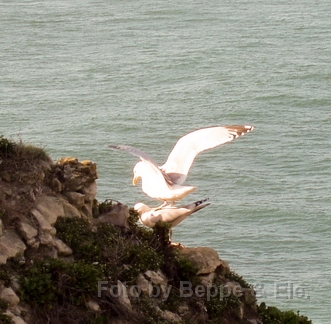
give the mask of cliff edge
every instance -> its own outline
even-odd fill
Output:
[[[138,216],[134,210],[120,203],[111,201],[99,202],[95,199],[97,190],[96,181],[98,177],[96,164],[90,161],[79,162],[76,158],[64,158],[54,163],[43,149],[21,143],[17,143],[0,136],[0,323],[33,324],[93,323],[97,324],[152,323],[243,323],[251,324],[274,323],[312,323],[307,318],[291,311],[281,311],[274,307],[267,307],[264,303],[258,305],[253,287],[231,269],[226,261],[222,260],[214,249],[206,247],[191,248],[169,243],[169,226],[159,222],[153,230],[144,227],[138,223]]]

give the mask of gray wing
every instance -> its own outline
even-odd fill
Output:
[[[138,156],[141,160],[150,162],[157,166],[157,165],[150,156],[146,153],[138,149],[131,146],[125,145],[110,145],[108,146],[109,148],[118,149],[127,152],[133,155]]]
[[[180,138],[169,155],[165,164],[160,168],[168,174],[173,183],[182,184],[185,180],[192,164],[197,155],[202,152],[216,147],[227,142],[231,141],[240,136],[254,129],[253,126],[245,125],[247,126],[222,126],[199,129]]]
[[[160,210],[156,211],[152,211],[150,219],[153,223],[155,223],[160,220],[167,223],[176,223],[176,221],[180,219],[184,216],[186,216],[191,213],[191,210],[184,208],[171,207],[167,208],[164,208]]]

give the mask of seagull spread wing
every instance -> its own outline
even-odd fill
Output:
[[[137,156],[143,161],[147,161],[157,166],[157,165],[151,157],[146,153],[138,149],[131,146],[125,145],[109,145],[108,147],[115,149],[119,149],[120,150],[125,151],[133,155]]]
[[[203,128],[188,134],[180,138],[169,155],[165,164],[160,168],[166,173],[167,173],[173,183],[178,184],[182,184],[185,180],[192,164],[196,156],[200,153],[230,141],[249,131],[253,130],[253,126],[219,126],[217,127]]]

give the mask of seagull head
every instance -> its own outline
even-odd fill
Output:
[[[134,186],[138,183],[139,179],[141,179],[143,174],[144,174],[146,167],[144,162],[142,161],[141,161],[137,163],[133,169],[133,178],[132,183]]]
[[[151,209],[150,207],[143,203],[137,203],[136,205],[135,203],[134,210],[138,212],[139,215],[141,215],[146,212],[150,211]]]
[[[136,186],[140,178],[141,178],[139,164],[140,162],[136,164],[133,170],[133,178],[132,183],[135,187]]]

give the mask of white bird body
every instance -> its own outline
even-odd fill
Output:
[[[209,205],[210,203],[204,204],[208,199],[198,201],[184,206],[176,207],[171,206],[167,206],[161,209],[154,208],[150,208],[150,207],[142,203],[137,203],[133,208],[138,212],[140,221],[147,227],[153,228],[158,221],[160,221],[171,224],[171,228],[178,225],[180,223],[187,217],[193,213]]]
[[[170,184],[166,181],[159,168],[153,167],[148,163],[144,161],[139,161],[135,166],[133,171],[134,173],[133,184],[135,185],[140,176],[142,180],[142,189],[149,197],[160,200],[167,201],[177,201],[185,197],[188,193],[192,192],[197,188],[189,186],[183,186],[176,184]]]
[[[119,149],[139,157],[142,160],[136,164],[133,170],[134,174],[133,183],[135,186],[141,177],[142,183],[142,189],[145,194],[154,199],[163,201],[163,203],[159,208],[164,207],[167,203],[173,205],[176,201],[180,200],[190,193],[194,191],[197,187],[187,186],[182,186],[187,176],[195,157],[200,153],[231,141],[240,136],[254,129],[254,127],[249,125],[243,126],[219,126],[200,129],[187,134],[179,139],[169,155],[166,163],[159,167],[149,155],[140,150],[130,146],[122,145],[111,145],[110,148]]]

